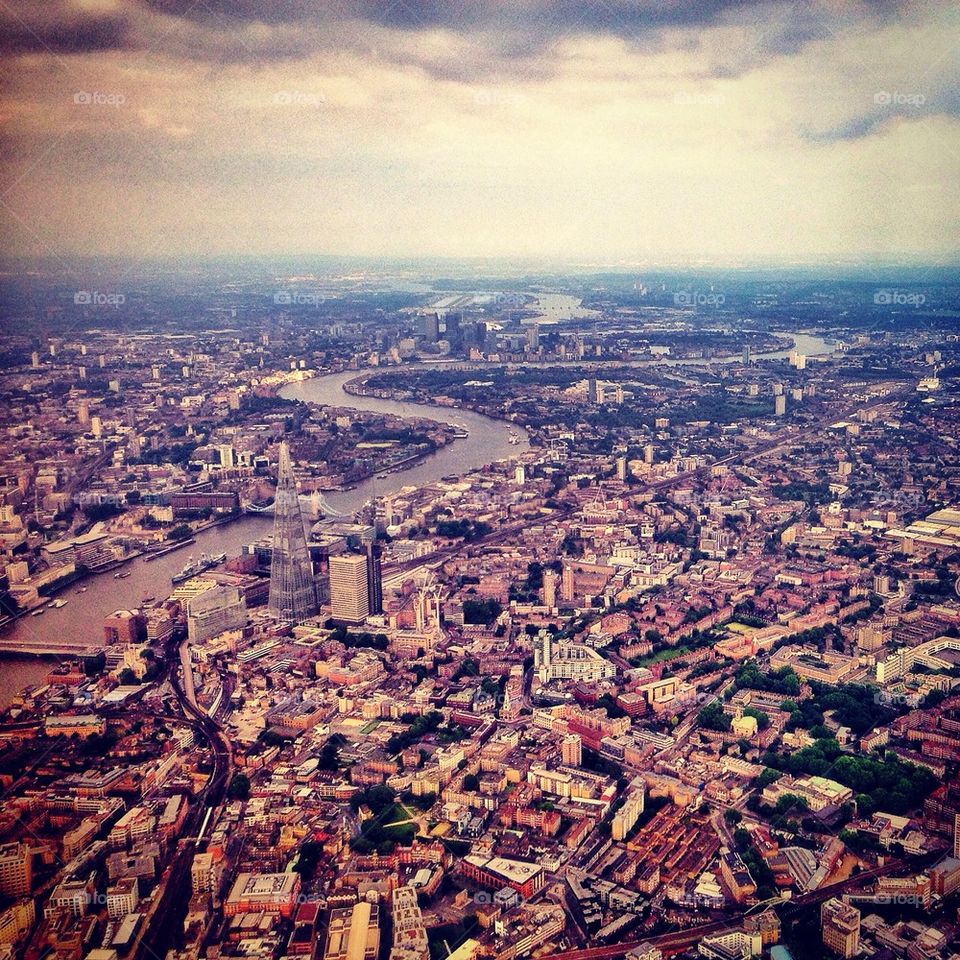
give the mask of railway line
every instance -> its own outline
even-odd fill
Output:
[[[165,956],[182,924],[171,920],[182,920],[191,894],[191,871],[194,855],[203,849],[207,832],[225,798],[233,762],[230,742],[217,722],[187,699],[176,672],[178,660],[175,642],[167,652],[167,676],[188,723],[209,745],[214,767],[212,774],[197,796],[184,825],[183,834],[167,872],[162,894],[145,927],[134,954],[137,960],[153,960]]]
[[[597,947],[565,951],[553,954],[551,960],[616,960],[641,947],[657,947],[667,957],[683,952],[707,936],[735,930],[756,910],[758,905],[753,906],[727,919],[715,921],[656,936]],[[919,861],[892,860],[882,866],[874,867],[844,881],[826,886],[773,906],[783,922],[795,919],[805,911],[818,906],[825,901],[856,889],[871,879],[915,869],[933,859],[928,856]]]

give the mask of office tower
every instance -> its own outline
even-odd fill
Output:
[[[515,469],[515,476],[514,478],[516,485],[523,486],[526,479],[525,468],[523,464],[518,464]]]
[[[382,599],[382,591],[381,548],[379,543],[374,540],[364,543],[367,563],[367,577],[369,608],[370,614],[379,614],[383,612]]]
[[[102,434],[102,422],[100,416],[92,416],[90,422],[91,432],[94,437],[99,439]]]
[[[655,449],[653,444],[646,444],[644,448],[644,463],[652,465],[655,461]]]
[[[439,319],[439,332],[441,339],[445,339],[452,344],[458,344],[461,338],[460,327],[461,314],[449,311],[449,313],[441,313]]]
[[[527,345],[530,352],[534,352],[538,350],[539,346],[539,324],[535,323],[528,327],[527,332]]]
[[[742,350],[742,362],[745,364],[749,364],[750,360],[750,350],[749,346],[744,346]]]
[[[562,571],[561,590],[561,596],[563,600],[569,602],[573,601],[575,594],[575,580],[573,568],[569,564],[565,564]]]
[[[546,570],[543,575],[543,592],[544,606],[553,609],[556,605],[557,574],[551,570]]]
[[[78,421],[83,427],[87,427],[90,423],[89,400],[84,399],[80,401],[78,408]]]
[[[617,458],[616,465],[616,473],[618,481],[626,481],[628,475],[627,462],[627,458],[622,456]]]
[[[823,903],[821,909],[821,935],[824,946],[843,958],[851,958],[859,952],[860,911],[835,897]]]
[[[272,551],[269,607],[272,614],[280,620],[296,623],[300,623],[319,612],[318,598],[311,560],[309,554],[293,469],[287,443],[283,442],[280,447]]]
[[[368,588],[368,561],[366,556],[355,554],[344,554],[331,557],[329,563],[330,597],[332,615],[334,619],[351,623],[361,623],[370,612]]]
[[[31,355],[31,368],[35,369],[39,368],[40,364],[39,357],[39,353],[35,350]]]
[[[579,767],[582,762],[582,738],[576,734],[570,734],[565,736],[561,744],[561,757],[563,765]]]
[[[786,411],[786,398],[783,394],[775,396],[775,416],[784,416]]]
[[[422,316],[423,332],[424,338],[430,342],[436,342],[439,338],[439,331],[440,327],[439,316],[436,312],[430,312]]]

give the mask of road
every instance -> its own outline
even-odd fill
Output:
[[[138,960],[154,960],[164,957],[182,928],[182,922],[192,891],[191,869],[194,856],[204,844],[196,835],[208,812],[213,816],[224,802],[233,765],[231,743],[217,722],[187,700],[177,674],[179,644],[176,637],[167,646],[165,662],[167,666],[166,678],[170,681],[187,722],[198,736],[208,742],[213,763],[213,772],[193,803],[183,829],[183,835],[162,883],[162,891],[140,937],[135,954]]]

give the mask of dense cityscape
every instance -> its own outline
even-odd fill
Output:
[[[929,0],[0,0],[0,960],[960,960],[960,3]]]
[[[879,288],[860,281],[652,275],[490,277],[488,282],[328,267],[317,275],[210,283],[188,296],[158,274],[110,306],[71,291],[49,273],[6,287],[6,301],[46,305],[9,317],[4,328],[2,513],[4,654],[30,684],[7,683],[0,734],[2,939],[11,956],[73,958],[295,957],[408,960],[708,956],[949,956],[960,933],[960,694],[960,570],[957,284],[946,277]]]

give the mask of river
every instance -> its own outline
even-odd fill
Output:
[[[526,431],[505,422],[489,418],[472,411],[399,401],[370,396],[357,396],[344,393],[342,385],[360,375],[356,370],[309,379],[287,385],[281,391],[282,397],[316,403],[391,414],[400,417],[421,417],[466,427],[469,432],[468,438],[455,440],[432,455],[402,471],[374,476],[352,490],[324,495],[331,507],[343,513],[353,513],[373,497],[388,495],[407,485],[422,486],[449,475],[458,475],[499,460],[513,457],[529,449]],[[511,445],[509,438],[511,432],[518,434],[522,442]]]
[[[355,512],[372,497],[389,495],[408,485],[425,485],[448,475],[458,475],[501,459],[516,456],[530,448],[525,431],[515,428],[522,440],[518,445],[508,442],[513,426],[470,411],[346,394],[342,385],[360,374],[355,370],[300,381],[282,388],[283,397],[317,403],[393,414],[402,417],[423,417],[467,427],[470,437],[457,440],[407,469],[370,478],[352,489],[324,495],[334,509],[347,515]],[[23,640],[24,645],[40,642],[54,644],[65,636],[95,648],[102,642],[102,620],[113,610],[138,606],[145,596],[166,597],[171,591],[171,576],[179,571],[189,556],[201,553],[236,555],[242,546],[269,533],[273,521],[267,516],[248,515],[233,523],[213,527],[199,533],[195,543],[148,563],[138,557],[123,567],[131,576],[118,580],[109,573],[88,578],[60,594],[69,603],[58,611],[48,607],[41,616],[20,618],[2,632],[3,639]],[[43,680],[55,660],[4,654],[0,660],[0,710],[22,689]],[[798,333],[795,348],[810,357],[827,354],[833,349],[820,338]],[[765,355],[763,359],[784,359],[790,350]],[[665,361],[672,365],[710,361]]]
[[[69,602],[59,610],[47,607],[42,615],[21,617],[2,632],[4,640],[54,644],[65,636],[96,648],[102,641],[102,621],[113,610],[138,606],[145,597],[166,597],[171,592],[171,577],[181,569],[190,555],[227,553],[235,556],[244,544],[258,539],[271,531],[272,517],[248,515],[236,521],[199,532],[194,543],[150,562],[137,558],[121,568],[131,576],[118,580],[110,573],[89,577],[59,594]],[[358,376],[357,370],[292,383],[280,391],[284,397],[410,417],[423,417],[467,427],[469,437],[453,441],[432,455],[402,471],[375,476],[347,491],[325,493],[325,499],[338,512],[351,515],[374,496],[387,496],[408,485],[425,485],[448,475],[458,475],[500,459],[515,456],[529,449],[525,430],[469,411],[367,397],[354,397],[343,392],[343,383]],[[57,659],[12,655],[0,656],[0,709],[5,708],[22,688],[42,681]],[[508,442],[512,430],[522,438],[518,445]]]

